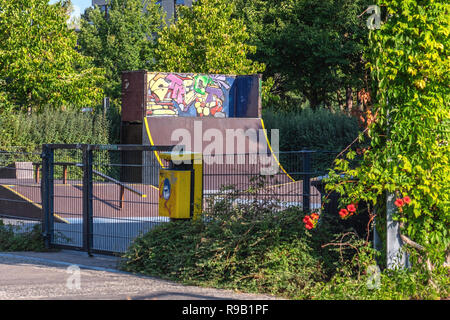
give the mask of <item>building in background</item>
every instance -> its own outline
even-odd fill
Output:
[[[166,13],[166,23],[168,24],[171,18],[172,19],[175,15],[175,6],[177,5],[181,5],[192,6],[192,4],[193,0],[160,0],[155,2],[158,4],[161,4]],[[100,10],[107,13],[108,7],[108,2],[110,2],[110,0],[92,0],[92,6],[99,6]],[[145,11],[145,6],[144,9]]]

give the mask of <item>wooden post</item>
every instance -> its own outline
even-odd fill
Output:
[[[63,165],[63,184],[66,184],[67,182],[67,165]]]
[[[122,210],[123,207],[124,196],[125,190],[125,188],[122,184],[120,187],[120,201],[119,205]]]
[[[35,165],[35,182],[38,183],[39,183],[40,179],[40,165],[41,164],[37,163]]]

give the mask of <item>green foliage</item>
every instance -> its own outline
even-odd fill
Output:
[[[116,108],[111,108],[109,112],[105,115],[101,113],[82,113],[76,110],[62,111],[54,111],[46,110],[39,114],[28,115],[20,113],[11,113],[0,118],[0,141],[1,149],[5,151],[20,151],[6,154],[0,159],[3,165],[8,165],[15,161],[24,161],[41,162],[40,155],[42,144],[108,144],[117,142],[118,136],[118,116]],[[118,168],[103,165],[118,159],[113,160],[107,151],[100,151],[95,153],[95,162],[101,165],[95,168],[106,174],[117,177]],[[80,150],[56,150],[54,156],[56,162],[75,162],[79,164],[82,160]],[[79,167],[68,166],[68,179],[81,179],[82,173]],[[62,166],[55,165],[55,178],[62,177]],[[113,157],[119,157],[116,151]]]
[[[212,208],[196,221],[175,221],[159,225],[146,234],[137,238],[124,255],[124,260],[121,266],[122,270],[178,281],[185,284],[232,289],[247,292],[271,294],[293,299],[434,299],[449,297],[449,279],[445,270],[434,270],[435,288],[427,285],[430,275],[415,270],[373,272],[371,268],[375,267],[377,254],[368,242],[359,238],[340,224],[336,217],[321,215],[318,229],[306,230],[302,221],[304,215],[297,207],[279,211],[273,202],[244,204],[236,201],[239,195],[231,193],[225,198],[209,203]]]
[[[106,95],[113,98],[120,98],[121,92],[121,72],[129,70],[152,69],[154,57],[153,51],[155,42],[154,35],[163,22],[163,14],[159,5],[155,4],[155,0],[131,0],[113,0],[109,2],[107,15],[98,8],[93,9],[89,8],[82,17],[79,39],[79,45],[82,53],[93,58],[94,63],[105,69],[106,82],[104,87]],[[142,10],[145,5],[146,11]]]
[[[359,135],[359,128],[357,120],[355,118],[339,113],[333,113],[326,109],[322,108],[315,110],[306,107],[306,109],[290,112],[274,111],[270,109],[263,110],[263,118],[266,129],[280,129],[280,151],[287,151],[307,149],[319,150],[340,151],[350,144]]]
[[[233,18],[235,8],[233,4],[225,0],[198,0],[193,3],[192,8],[178,6],[178,19],[168,27],[164,28],[158,33],[159,37],[156,52],[158,62],[157,67],[160,71],[209,73],[236,74],[253,74],[264,70],[264,65],[250,60],[247,56],[255,51],[256,47],[247,44],[249,37],[242,19]]]
[[[178,221],[160,225],[148,233],[136,239],[124,256],[126,260],[122,266],[124,270],[146,274],[179,281],[188,284],[243,290],[251,292],[261,292],[286,296],[294,296],[298,290],[306,290],[313,286],[315,281],[324,280],[327,264],[319,259],[319,255],[329,250],[319,248],[316,240],[312,241],[309,232],[304,229],[299,210],[291,209],[273,214],[271,207],[257,203],[249,204],[239,204],[233,203],[234,196],[215,203],[214,210],[196,221]]]
[[[78,143],[107,144],[109,139],[109,121],[103,114],[89,113],[82,113],[76,110],[62,111],[54,111],[46,110],[39,114],[28,115],[19,113],[3,115],[0,119],[0,144],[4,150],[11,147],[20,146],[23,151],[34,152],[41,150],[42,144],[57,143]]]
[[[13,225],[5,224],[0,218],[0,251],[45,251],[44,240],[42,234],[41,225],[39,224],[34,225],[31,229],[25,227],[21,225]]]
[[[395,217],[401,224],[403,234],[425,247],[424,255],[438,265],[442,264],[450,248],[450,197],[449,135],[450,113],[450,76],[449,69],[450,21],[449,14],[450,4],[446,1],[379,1],[379,5],[385,6],[389,17],[379,30],[371,31],[370,38],[371,49],[368,53],[369,65],[372,74],[378,85],[376,110],[372,113],[377,114],[375,122],[369,126],[368,135],[371,139],[371,149],[366,152],[361,166],[353,168],[347,164],[355,155],[354,151],[349,152],[346,158],[337,160],[335,170],[330,173],[332,177],[330,187],[346,197],[342,201],[353,202],[363,200],[374,206],[378,205],[386,192],[395,194],[398,199],[408,195],[411,199],[411,204],[397,210]],[[344,181],[352,177],[353,183],[343,183],[337,172],[345,174]]]
[[[304,149],[313,150],[332,151],[336,153],[315,153],[311,155],[312,159],[313,170],[318,170],[322,171],[327,170],[332,167],[333,161],[338,153],[351,143],[359,135],[359,127],[356,119],[340,113],[334,113],[324,108],[320,108],[313,110],[309,108],[301,109],[300,108],[295,111],[284,112],[279,110],[263,109],[263,118],[265,126],[269,134],[271,129],[279,129],[279,147],[280,151],[296,151]],[[300,165],[294,161],[293,156],[288,154],[280,154],[280,161],[285,169],[289,171],[298,171]]]
[[[357,17],[373,2],[362,0],[326,0],[322,1],[310,0],[234,0],[237,6],[236,15],[244,19],[251,36],[249,43],[257,47],[253,58],[266,64],[265,77],[273,77],[275,83],[272,89],[285,98],[288,93],[293,91],[301,94],[308,99],[312,108],[316,108],[320,105],[330,105],[337,95],[343,95],[347,87],[360,88],[364,85],[364,71],[362,57],[364,47],[367,42],[367,30],[364,17]]]
[[[335,299],[340,300],[431,300],[448,299],[450,294],[449,290],[450,284],[448,275],[446,270],[435,270],[431,276],[417,270],[385,270],[378,273],[364,273],[359,277],[349,277],[342,273],[338,273],[328,282],[319,283],[311,293],[314,297],[314,299],[327,300]],[[435,287],[429,285],[430,276],[435,280]]]
[[[99,68],[93,67],[90,59],[83,56],[76,49],[76,36],[75,31],[68,28],[66,22],[68,18],[65,6],[66,1],[61,1],[51,5],[45,0],[20,0],[14,1],[0,0],[0,113],[11,109],[23,111],[40,111],[46,108],[57,109],[63,107],[94,105],[102,97],[102,91],[99,86],[103,79]]]

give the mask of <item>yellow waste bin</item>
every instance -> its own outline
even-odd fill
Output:
[[[202,213],[203,189],[203,163],[201,153],[181,152],[162,152],[159,156],[170,163],[168,167],[160,170],[159,179],[159,216],[168,217],[172,219],[195,219]]]

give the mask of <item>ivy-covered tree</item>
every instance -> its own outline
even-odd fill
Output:
[[[121,72],[128,70],[151,69],[154,64],[154,57],[153,53],[155,40],[154,35],[164,22],[162,8],[153,0],[110,0],[106,11],[101,11],[99,7],[93,8],[88,8],[82,16],[81,23],[81,30],[79,36],[79,46],[82,53],[93,58],[96,65],[105,69],[106,82],[104,88],[106,95],[112,98],[120,98],[121,92]]]
[[[255,52],[257,48],[248,44],[249,36],[243,20],[233,17],[235,6],[232,2],[225,0],[198,0],[193,3],[192,8],[184,6],[179,6],[177,20],[159,32],[157,50],[158,70],[165,71],[234,74],[253,74],[264,70],[264,65],[249,59],[248,55]]]
[[[11,110],[19,110],[31,112],[39,111],[45,108],[66,108],[72,106],[91,106],[99,102],[103,93],[99,86],[102,80],[101,70],[93,66],[90,59],[79,53],[76,49],[76,36],[75,31],[68,28],[66,23],[69,17],[67,13],[67,1],[60,1],[54,4],[49,4],[47,0],[0,0],[0,107],[0,111]]]
[[[379,30],[371,31],[368,57],[370,70],[377,85],[377,92],[373,123],[369,125],[367,132],[371,142],[370,148],[366,150],[360,165],[353,167],[348,162],[355,157],[355,151],[349,151],[346,158],[337,160],[335,170],[330,172],[331,182],[328,187],[342,195],[342,205],[349,205],[364,202],[368,204],[369,211],[377,220],[377,229],[382,238],[386,231],[386,209],[395,208],[393,218],[399,222],[401,238],[408,247],[419,252],[422,260],[418,265],[427,265],[430,271],[433,264],[438,268],[450,255],[450,124],[450,11],[450,3],[444,0],[409,0],[397,1],[379,0],[378,5],[386,8],[387,20]],[[349,212],[344,207],[340,214],[345,218]],[[390,194],[394,196],[395,203],[389,203]]]

